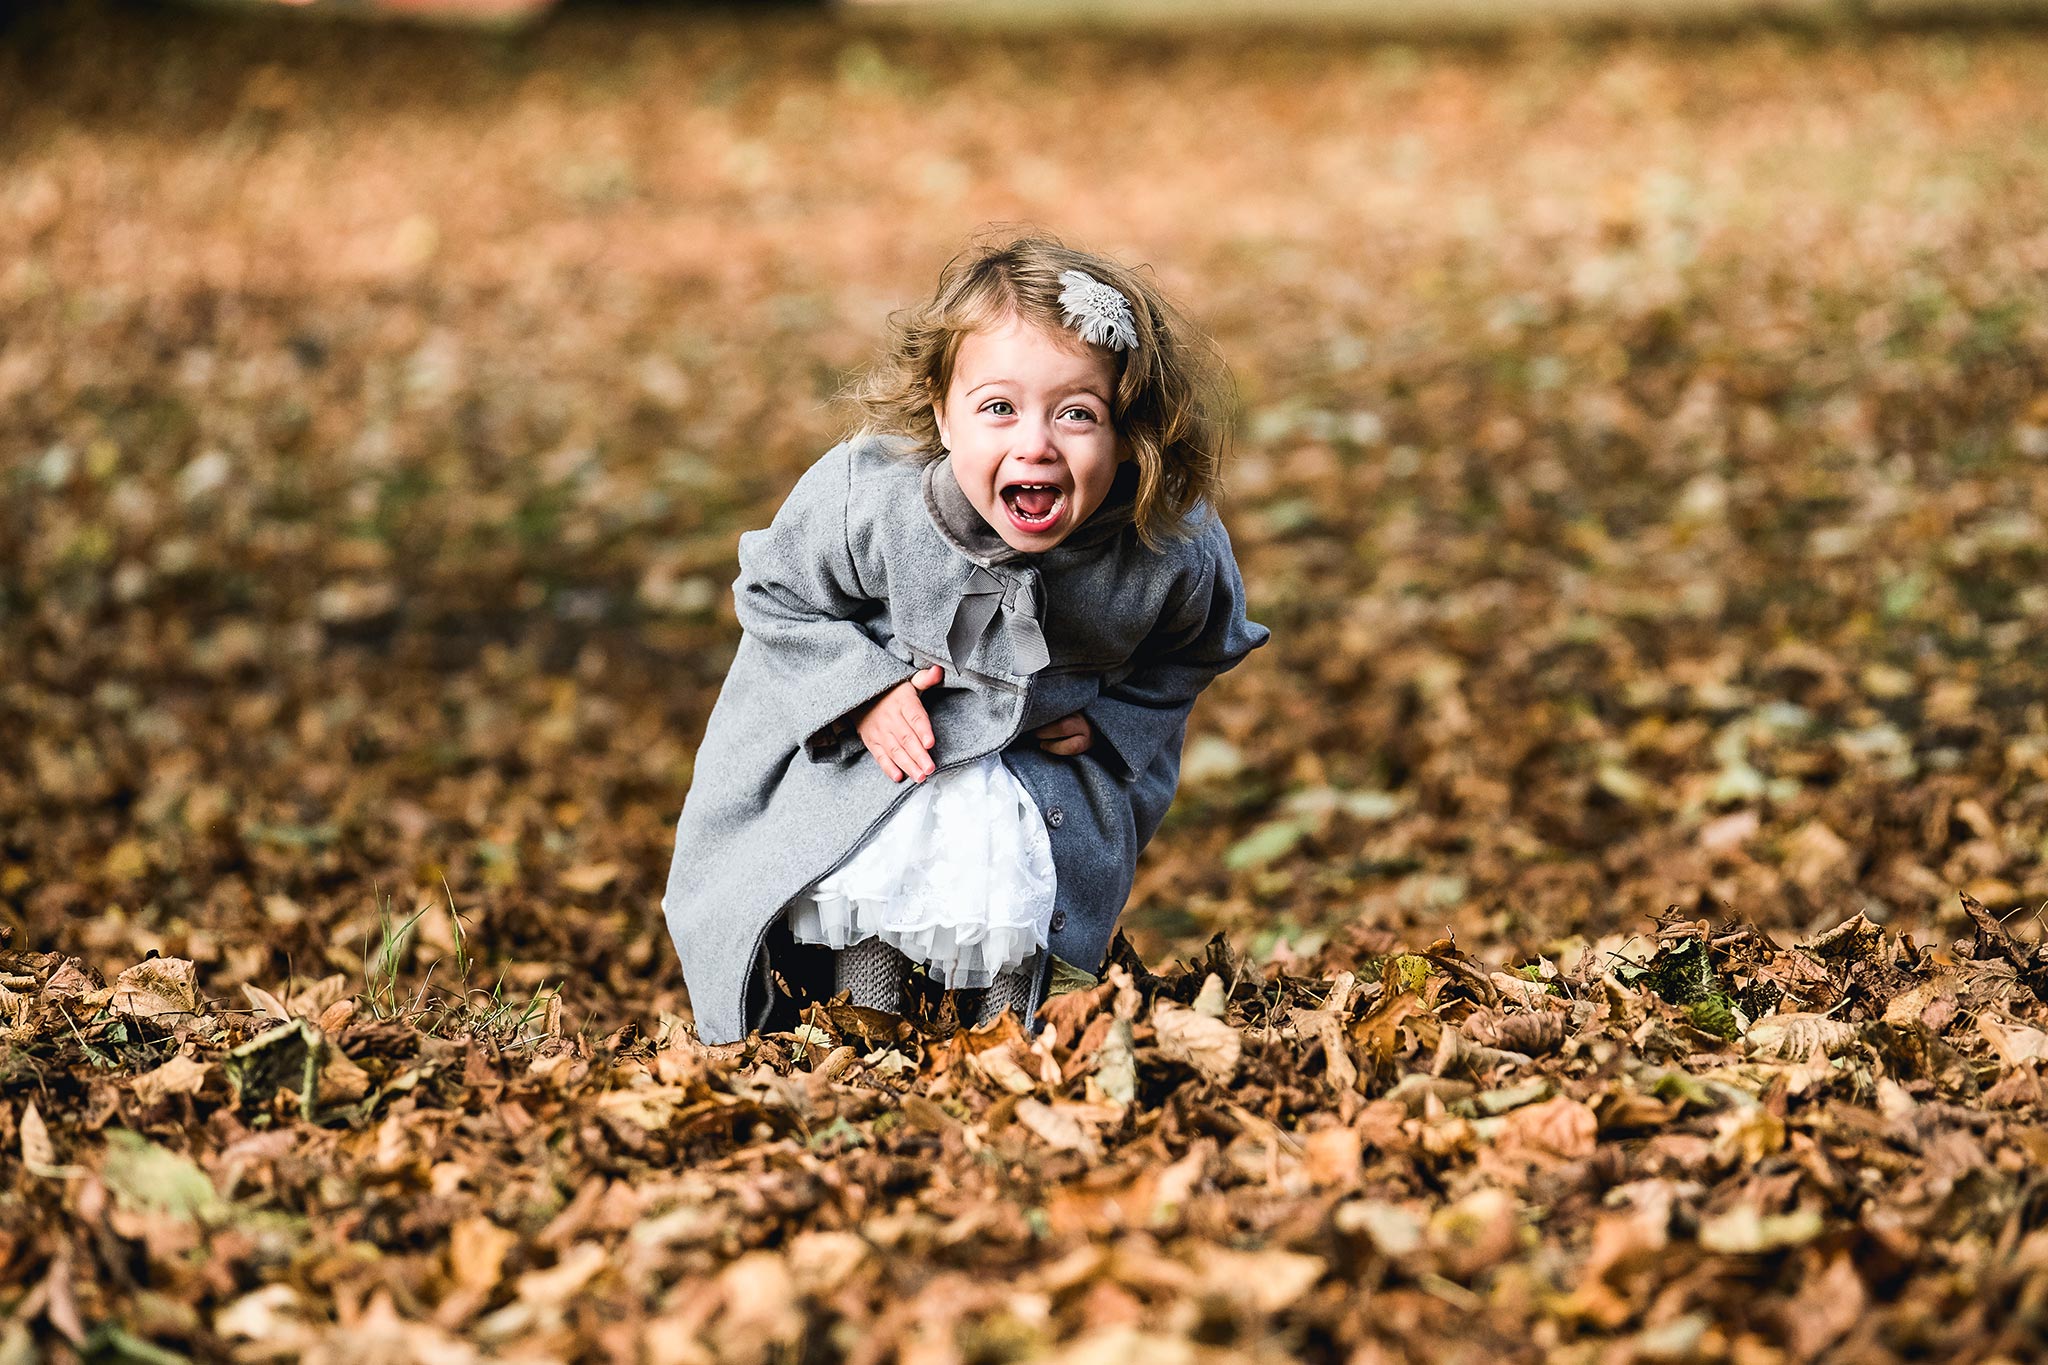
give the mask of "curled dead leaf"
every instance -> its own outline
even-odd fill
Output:
[[[786,1267],[798,1292],[817,1297],[835,1293],[874,1254],[871,1245],[856,1233],[841,1231],[810,1231],[798,1235],[789,1244]]]
[[[107,1006],[115,1012],[141,1018],[155,1018],[174,1015],[195,1016],[200,1010],[194,964],[184,959],[153,957],[123,971],[113,984]]]
[[[1152,1017],[1158,1051],[1167,1059],[1188,1064],[1212,1082],[1227,1083],[1235,1076],[1242,1054],[1242,1039],[1236,1029],[1219,1019],[1162,1001],[1156,1005]]]
[[[86,1174],[83,1167],[58,1163],[55,1145],[33,1100],[26,1105],[19,1121],[19,1142],[24,1165],[30,1174],[47,1179],[66,1179]]]
[[[974,1067],[1003,1089],[1014,1095],[1028,1095],[1038,1087],[1031,1074],[1016,1059],[1013,1043],[971,1054],[970,1061]]]
[[[506,1257],[519,1240],[517,1234],[501,1227],[488,1218],[478,1215],[459,1220],[450,1228],[448,1250],[450,1274],[457,1285],[478,1294],[489,1294],[498,1284]]]
[[[1201,1292],[1235,1301],[1256,1314],[1271,1315],[1285,1311],[1309,1292],[1328,1270],[1320,1257],[1276,1249],[1237,1251],[1207,1244],[1198,1250]]]
[[[1332,1215],[1333,1225],[1339,1233],[1364,1238],[1378,1254],[1392,1260],[1408,1257],[1421,1249],[1425,1240],[1425,1224],[1418,1215],[1407,1207],[1378,1200],[1354,1199],[1339,1205]]]
[[[1591,1107],[1565,1096],[1515,1109],[1505,1116],[1502,1142],[1503,1148],[1517,1148],[1543,1156],[1566,1160],[1580,1160],[1591,1156],[1597,1143],[1598,1119]]]
[[[143,1105],[154,1105],[175,1094],[195,1095],[202,1090],[212,1066],[180,1053],[150,1071],[136,1076],[131,1083],[132,1092]]]
[[[559,1309],[580,1293],[607,1263],[605,1248],[594,1242],[581,1242],[564,1251],[554,1267],[527,1272],[518,1279],[517,1292],[520,1300],[536,1308]]]
[[[740,1257],[719,1274],[717,1285],[720,1313],[711,1330],[711,1339],[720,1359],[767,1360],[796,1342],[804,1332],[805,1318],[799,1306],[797,1284],[782,1257],[758,1250]]]
[[[1798,1013],[1771,1016],[1754,1024],[1744,1036],[1744,1048],[1751,1056],[1784,1060],[1803,1061],[1817,1051],[1826,1056],[1837,1055],[1855,1045],[1861,1033],[1855,1025],[1816,1014]]]
[[[2009,1068],[2048,1060],[2048,1031],[2007,1020],[2001,1020],[1986,1014],[1977,1018],[1978,1030],[1999,1060]]]
[[[1101,1145],[1070,1110],[1055,1107],[1034,1099],[1023,1099],[1018,1102],[1016,1117],[1024,1126],[1056,1149],[1077,1152],[1093,1160],[1101,1155]]]
[[[275,994],[246,981],[242,986],[245,996],[256,1009],[266,1017],[279,1022],[288,1022],[293,1016],[289,1008]]]
[[[287,1284],[271,1283],[247,1294],[222,1307],[213,1320],[213,1330],[222,1338],[260,1343],[285,1355],[302,1352],[317,1339],[308,1308],[296,1290]]]
[[[1519,1250],[1521,1234],[1521,1207],[1510,1193],[1497,1188],[1481,1188],[1438,1211],[1430,1220],[1425,1234],[1430,1249],[1447,1274],[1463,1280],[1510,1258]]]
[[[1806,1244],[1820,1236],[1824,1227],[1823,1214],[1815,1207],[1803,1206],[1789,1213],[1777,1215],[1766,1214],[1752,1203],[1742,1205],[1702,1220],[1698,1230],[1698,1243],[1704,1250],[1721,1254],[1757,1254]]]

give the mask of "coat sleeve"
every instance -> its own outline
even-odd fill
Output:
[[[1244,589],[1227,533],[1218,519],[1204,529],[1198,543],[1206,550],[1138,653],[1138,664],[1126,678],[1107,688],[1082,710],[1110,751],[1100,756],[1126,780],[1147,772],[1166,744],[1178,746],[1196,696],[1219,674],[1231,668],[1270,637],[1266,628],[1246,619]]]
[[[849,451],[841,445],[816,462],[800,479],[767,528],[743,534],[738,543],[740,573],[734,585],[736,615],[754,650],[754,676],[766,683],[812,761],[835,762],[862,747],[851,727],[836,727],[833,722],[911,676],[915,666],[890,654],[856,623],[876,613],[882,604],[863,589],[848,536]]]

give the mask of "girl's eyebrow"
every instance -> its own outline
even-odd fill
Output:
[[[998,378],[984,381],[968,389],[965,396],[970,396],[982,389],[1012,382],[1006,379]],[[1071,391],[1094,398],[1098,402],[1107,405],[1108,400],[1091,387],[1083,385]]]

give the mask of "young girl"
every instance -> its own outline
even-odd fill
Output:
[[[741,536],[735,596],[743,637],[697,755],[663,904],[704,1041],[735,1042],[831,954],[818,994],[847,991],[853,1003],[899,1013],[913,963],[948,988],[980,990],[963,1017],[986,1024],[1008,1009],[1028,1021],[1040,1003],[1053,957],[1097,972],[1144,848],[1174,795],[1187,716],[1199,691],[1268,637],[1245,617],[1241,577],[1215,513],[1226,392],[1205,341],[1142,275],[1108,260],[1030,236],[954,260],[929,304],[894,318],[890,348],[858,393],[867,424],[804,473],[768,528]]]

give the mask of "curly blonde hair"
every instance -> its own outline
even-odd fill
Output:
[[[1220,496],[1220,473],[1228,435],[1231,388],[1227,371],[1208,340],[1144,274],[1104,257],[1067,247],[1049,236],[1029,235],[972,247],[945,265],[935,294],[926,304],[891,315],[889,338],[879,359],[847,392],[863,416],[865,429],[908,437],[915,443],[912,459],[944,458],[932,404],[947,392],[963,337],[1013,316],[1058,334],[1075,335],[1062,321],[1060,273],[1077,269],[1118,290],[1130,304],[1138,344],[1113,354],[1118,365],[1111,420],[1139,471],[1134,513],[1137,530],[1145,543],[1157,549],[1167,538],[1193,533],[1187,519],[1198,504],[1216,505]]]

